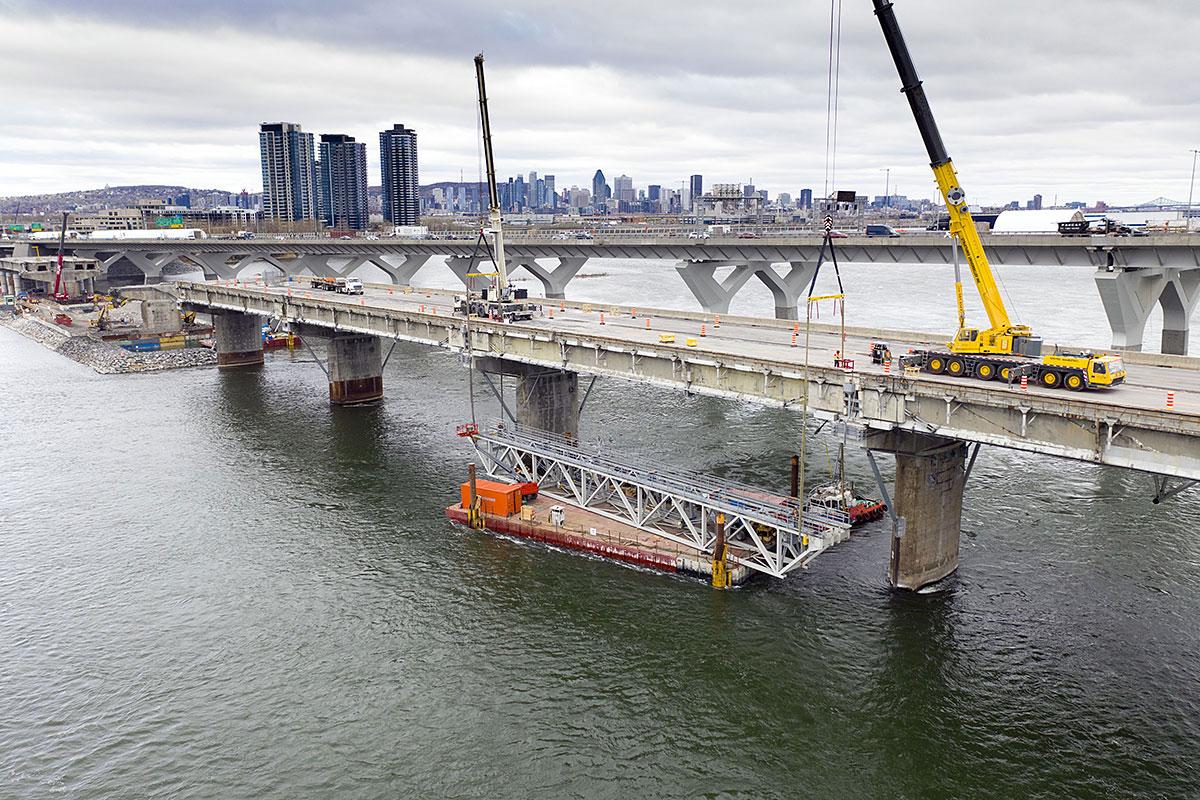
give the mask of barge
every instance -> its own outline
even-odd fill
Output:
[[[471,526],[469,483],[462,483],[461,501],[445,508],[446,516],[454,522],[503,536],[527,540],[582,553],[622,564],[670,574],[692,576],[712,583],[714,563],[712,555],[699,553],[690,547],[587,510],[572,506],[538,493],[536,485],[525,483],[506,484],[478,479],[476,488],[481,504],[477,525]],[[725,560],[723,577],[729,586],[740,586],[750,579],[754,571],[731,560]],[[737,555],[731,546],[731,555]]]

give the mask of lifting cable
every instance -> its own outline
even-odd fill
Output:
[[[830,0],[830,23],[828,51],[825,173],[824,197],[829,198],[832,184],[836,182],[836,160],[839,92],[840,86],[840,48],[842,0]]]
[[[809,368],[810,364],[812,309],[813,303],[825,298],[814,298],[813,294],[820,271],[828,256],[833,265],[838,287],[838,294],[831,296],[839,303],[841,311],[841,326],[839,355],[844,357],[845,335],[844,290],[832,236],[832,219],[827,217],[825,221],[825,234],[818,256],[818,261],[808,288],[806,302],[805,339],[803,368],[804,382],[804,394],[802,400],[802,424],[797,498],[800,508],[800,528],[802,533],[803,523],[803,512],[805,501],[805,483],[809,386]]]

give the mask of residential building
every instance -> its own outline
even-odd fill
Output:
[[[324,134],[320,136],[319,151],[319,204],[321,221],[328,227],[340,230],[366,230],[369,221],[366,151],[365,143],[356,142],[353,137],[342,134]]]
[[[266,219],[291,221],[314,220],[317,215],[317,186],[313,134],[304,133],[300,125],[295,123],[261,123],[259,137],[263,184],[263,215]]]
[[[417,225],[420,220],[420,191],[418,173],[417,131],[396,123],[392,129],[380,132],[381,178],[384,219],[394,225]]]

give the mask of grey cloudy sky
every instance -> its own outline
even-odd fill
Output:
[[[378,182],[377,131],[398,121],[419,130],[421,182],[479,177],[479,161],[472,56],[485,51],[499,172],[557,174],[558,186],[589,185],[593,170],[676,187],[693,171],[711,182],[749,182],[774,192],[824,187],[828,0],[706,2],[609,0],[603,3],[343,0],[209,0],[203,3],[163,3],[156,0],[0,0],[4,31],[0,70],[8,90],[0,123],[0,196],[146,182],[260,190],[256,131],[259,121],[296,121],[313,133],[348,133],[369,144],[373,184]],[[1135,203],[1163,194],[1186,201],[1193,148],[1200,148],[1200,85],[1197,67],[1200,21],[1194,0],[896,0],[896,10],[964,184],[976,201],[990,203],[1030,197]],[[837,187],[882,195],[886,167],[900,192],[916,198],[935,194],[925,156],[868,0],[844,0]]]

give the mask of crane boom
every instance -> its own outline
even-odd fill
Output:
[[[502,215],[495,170],[484,74],[484,58],[481,52],[474,57],[476,72],[483,141],[489,194],[489,226],[493,233],[497,274],[497,288],[502,294],[508,289],[508,279],[504,251],[502,225]]]
[[[931,165],[950,217],[950,230],[961,246],[991,326],[988,330],[980,331],[963,327],[960,318],[960,329],[951,347],[954,351],[1038,355],[1041,345],[1028,326],[1013,324],[1010,319],[953,165],[942,138],[895,15],[892,0],[873,0],[874,9],[901,80],[902,91],[907,98],[930,159]],[[961,306],[961,282],[956,288]]]
[[[55,277],[55,281],[52,296],[55,301],[60,302],[64,302],[69,299],[62,281],[62,276],[64,261],[64,253],[65,239],[69,212],[63,212],[63,214],[57,253]]]

